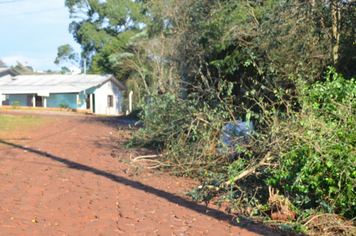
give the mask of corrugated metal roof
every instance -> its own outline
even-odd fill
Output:
[[[20,75],[12,78],[14,79],[11,82],[1,85],[0,88],[1,93],[6,94],[24,94],[44,92],[51,93],[78,93],[82,91],[93,87],[102,85],[109,80],[112,80],[119,87],[123,90],[127,89],[125,85],[124,85],[119,81],[112,75],[86,75],[84,83],[84,75]]]
[[[13,76],[20,75],[20,73],[16,71],[12,70],[14,69],[3,67],[5,68],[0,68],[0,75],[3,74],[7,74],[7,73],[12,75]]]
[[[10,75],[7,75],[0,77],[0,86],[4,84],[6,84],[12,81],[12,76]]]
[[[0,68],[0,73],[4,72],[10,69],[8,68]]]

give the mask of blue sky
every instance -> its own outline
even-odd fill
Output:
[[[68,32],[68,27],[71,21],[68,10],[64,5],[64,0],[0,0],[0,57],[8,66],[17,65],[16,60],[25,65],[32,66],[34,70],[59,70],[63,66],[73,66],[73,63],[61,64],[58,66],[53,63],[56,57],[58,46],[69,44],[73,46],[76,52],[80,52],[80,45],[75,42],[72,35]]]

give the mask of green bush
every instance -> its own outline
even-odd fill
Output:
[[[18,101],[15,101],[11,102],[11,104],[14,108],[19,106],[20,104],[20,102]]]
[[[310,86],[300,83],[301,93],[299,97],[300,110],[296,112],[288,112],[287,119],[278,121],[278,127],[273,128],[282,136],[289,140],[280,150],[280,157],[278,161],[278,168],[268,170],[273,176],[267,180],[267,184],[283,188],[294,196],[297,204],[313,207],[320,205],[328,212],[334,212],[349,216],[356,216],[356,128],[356,83],[354,79],[348,80],[343,79],[342,75],[336,73],[334,69],[330,68],[327,74],[325,82],[318,82]]]
[[[217,158],[220,154],[218,153],[219,139],[222,128],[227,120],[231,119],[227,107],[230,107],[227,101],[223,102],[222,94],[231,94],[232,83],[221,82],[216,89],[207,87],[203,84],[196,88],[196,92],[192,92],[187,99],[181,99],[179,94],[167,93],[160,95],[157,94],[146,97],[146,102],[143,102],[142,110],[140,116],[143,127],[139,129],[139,133],[134,133],[128,145],[130,147],[135,147],[142,146],[155,149],[163,154],[160,160],[162,166],[173,168],[176,172],[185,175],[192,174],[196,174],[200,168],[213,168],[218,160],[221,162],[225,160]]]
[[[290,200],[290,209],[299,214],[304,210],[322,208],[327,212],[339,213],[349,217],[356,216],[356,196],[355,192],[356,180],[356,126],[356,83],[354,79],[346,80],[331,67],[324,81],[309,85],[302,79],[297,79],[296,90],[291,91],[280,88],[270,89],[275,98],[268,100],[256,90],[249,91],[246,96],[255,107],[234,106],[228,101],[233,85],[220,80],[215,87],[209,87],[204,81],[192,91],[187,99],[181,99],[175,94],[169,93],[148,97],[150,102],[143,105],[141,115],[143,126],[138,133],[134,133],[128,145],[130,147],[142,146],[156,149],[161,152],[158,160],[147,160],[154,164],[149,168],[167,167],[179,174],[196,176],[203,183],[190,194],[195,200],[207,202],[214,198],[218,203],[229,201],[232,208],[251,208],[249,215],[263,215],[263,211],[269,208],[268,201],[268,185],[278,189]],[[225,123],[240,117],[254,120],[255,131],[249,135],[248,142],[240,143],[236,148],[236,157],[219,153],[221,133]]]
[[[62,103],[58,105],[60,106],[58,107],[63,108],[68,108],[68,104],[66,103]]]

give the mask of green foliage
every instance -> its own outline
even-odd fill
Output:
[[[179,94],[167,93],[161,95],[155,94],[146,97],[146,101],[143,102],[142,109],[140,115],[143,126],[138,133],[134,134],[128,145],[130,147],[135,147],[142,146],[165,152],[161,159],[162,163],[162,167],[169,166],[179,173],[184,175],[191,174],[197,174],[200,168],[211,168],[217,165],[217,162],[223,163],[223,160],[216,159],[216,155],[219,155],[218,150],[221,131],[225,121],[229,118],[230,114],[228,109],[233,109],[226,100],[219,100],[220,96],[225,93],[228,97],[231,94],[232,84],[221,81],[216,87],[212,87],[201,84],[197,88],[196,92],[192,92],[186,100],[181,99]]]
[[[14,101],[10,103],[15,109],[17,107],[20,106],[20,102],[18,101]]]
[[[78,57],[76,53],[75,53],[73,48],[68,44],[67,44],[59,47],[58,48],[57,56],[54,62],[56,64],[58,64],[62,62],[71,61],[77,61],[78,59]]]
[[[281,149],[279,164],[281,168],[270,170],[273,177],[267,180],[267,184],[281,187],[291,193],[295,194],[296,200],[300,205],[313,206],[322,205],[327,212],[334,212],[352,216],[356,216],[356,195],[354,190],[356,181],[356,169],[353,165],[356,161],[355,149],[356,143],[356,83],[354,79],[346,80],[333,69],[329,69],[325,82],[317,82],[309,87],[300,82],[301,92],[299,102],[301,107],[299,112],[291,112],[286,120],[281,120],[279,133],[288,133],[290,140],[286,148]]]
[[[62,103],[58,105],[60,108],[68,108],[68,104],[66,103]]]
[[[103,1],[95,0],[91,1],[73,0],[65,0],[65,6],[69,8],[70,17],[74,19],[69,26],[69,31],[73,34],[75,41],[82,46],[81,61],[82,65],[86,59],[88,68],[88,73],[103,74],[115,74],[118,79],[126,80],[125,74],[119,72],[118,68],[110,63],[108,58],[111,55],[125,50],[127,41],[133,34],[140,31],[146,19],[145,14],[144,6],[140,1],[122,0],[113,0]],[[58,63],[62,60],[77,59],[76,53],[75,55],[67,45],[59,47],[58,57],[54,63]]]
[[[274,105],[259,99],[257,91],[248,95],[261,109],[261,113],[246,110],[247,116],[251,115],[257,127],[256,131],[249,136],[249,142],[241,143],[236,149],[240,154],[234,158],[219,153],[221,132],[224,123],[232,118],[229,110],[236,114],[236,108],[228,102],[234,84],[220,80],[216,87],[210,87],[207,79],[203,76],[203,81],[184,101],[174,94],[155,95],[148,97],[140,116],[144,126],[134,135],[129,144],[130,147],[142,146],[156,149],[164,153],[153,167],[168,167],[177,174],[197,176],[203,185],[189,194],[195,200],[208,202],[215,197],[218,204],[226,201],[230,202],[232,208],[248,207],[256,210],[249,212],[249,216],[257,215],[269,208],[267,201],[266,185],[280,188],[290,199],[290,208],[299,215],[304,210],[320,208],[325,212],[338,213],[351,217],[356,215],[354,186],[356,181],[355,157],[356,91],[356,83],[354,79],[346,80],[331,67],[324,81],[308,85],[303,79],[297,79],[297,100],[284,99],[286,91],[274,91],[277,101]],[[290,228],[296,231],[304,232],[307,228],[294,223]],[[265,160],[267,151],[273,154]],[[221,187],[227,181],[232,184]],[[279,103],[285,104],[282,106],[275,106]],[[252,172],[251,167],[255,168]]]
[[[61,74],[65,74],[71,71],[66,67],[62,67],[61,70]]]

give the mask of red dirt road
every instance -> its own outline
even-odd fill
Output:
[[[116,129],[119,124],[116,119],[81,115],[51,114],[56,119],[37,129],[17,133],[18,139],[0,139],[0,235],[100,235],[104,236],[121,235],[278,235],[278,232],[262,225],[244,221],[238,225],[231,215],[217,211],[217,207],[198,204],[183,196],[182,192],[194,185],[194,181],[167,175],[145,172],[137,176],[126,175],[127,166],[118,160],[115,155],[128,155],[122,150],[116,150],[113,156],[115,142],[112,137],[119,139]],[[24,112],[0,111],[0,114],[24,115]],[[36,115],[45,116],[50,115],[42,112]]]

